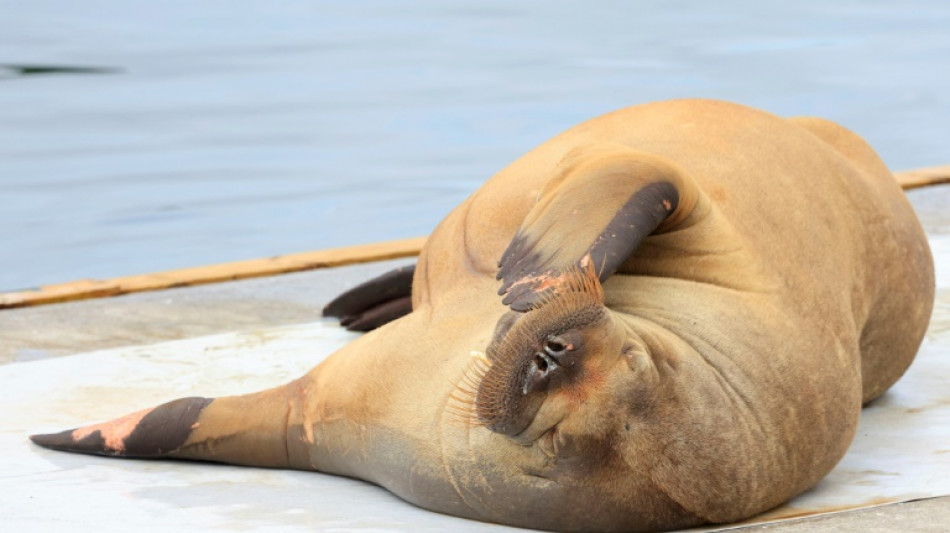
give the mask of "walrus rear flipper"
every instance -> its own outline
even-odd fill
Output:
[[[69,452],[132,458],[174,458],[211,461],[256,466],[308,469],[309,460],[294,460],[296,447],[287,441],[287,428],[299,402],[298,395],[289,393],[297,387],[291,385],[248,395],[213,399],[194,397],[180,399],[130,414],[112,421],[52,434],[32,435],[30,440],[43,447]],[[308,456],[304,450],[299,456]]]
[[[109,422],[53,434],[31,435],[31,440],[40,446],[63,451],[101,455],[147,458],[164,456],[170,451],[178,449],[186,440],[202,411],[213,400],[206,398],[191,397],[175,400],[154,408],[139,411]]]
[[[393,270],[359,285],[343,293],[327,304],[323,310],[323,316],[341,317],[341,325],[352,331],[369,331],[403,316],[412,311],[411,295],[412,291],[412,281],[415,270],[415,264]]]
[[[627,260],[646,237],[659,229],[671,228],[686,218],[693,209],[699,194],[695,183],[665,159],[617,145],[601,145],[573,152],[561,162],[562,173],[548,183],[500,260],[497,279],[504,280],[498,294],[507,294],[502,302],[518,312],[532,309],[565,272],[573,267],[588,268],[591,261],[602,283]]]

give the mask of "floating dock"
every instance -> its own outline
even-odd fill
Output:
[[[121,460],[53,452],[31,445],[26,435],[104,420],[183,395],[213,396],[247,392],[293,380],[356,335],[320,318],[321,307],[341,290],[398,265],[410,263],[423,239],[237,263],[238,269],[224,265],[98,282],[0,296],[8,309],[0,311],[0,473],[0,521],[8,530],[79,531],[213,531],[217,530],[270,531],[489,531],[514,529],[455,518],[418,509],[379,488],[363,482],[321,474],[182,462]],[[937,269],[937,300],[930,328],[917,360],[902,380],[880,400],[864,410],[856,440],[840,465],[811,491],[748,523],[709,530],[802,532],[825,531],[948,531],[950,520],[950,184],[907,192],[929,236]],[[921,172],[909,177],[932,181],[937,174]]]

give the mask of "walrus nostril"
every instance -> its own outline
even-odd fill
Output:
[[[544,344],[543,349],[546,354],[556,359],[564,354],[570,347],[556,338],[547,340]]]
[[[522,385],[522,395],[524,396],[531,392],[545,387],[549,381],[551,374],[558,369],[558,362],[543,352],[537,353],[529,365]]]
[[[546,373],[549,367],[548,360],[541,353],[536,356],[535,362],[538,370],[542,373]]]
[[[540,352],[536,354],[528,367],[528,371],[525,377],[524,383],[521,387],[521,392],[522,396],[526,395],[533,390],[537,390],[547,385],[552,373],[559,369],[558,361],[544,352]]]

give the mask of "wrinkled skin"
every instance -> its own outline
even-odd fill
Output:
[[[105,455],[168,457],[314,470],[366,479],[421,507],[463,517],[550,530],[657,530],[743,519],[775,506],[816,484],[840,460],[853,437],[862,404],[879,396],[902,375],[916,353],[931,313],[934,291],[933,264],[925,237],[898,184],[870,147],[850,131],[821,119],[786,119],[732,104],[697,99],[634,106],[580,124],[532,151],[489,180],[436,227],[420,256],[412,283],[412,312],[350,343],[300,379],[280,388],[240,397],[180,400],[115,422],[34,438],[39,445]]]

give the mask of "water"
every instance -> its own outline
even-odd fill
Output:
[[[804,1],[779,5],[759,1],[549,2],[331,2],[167,1],[163,2],[0,0],[0,85],[0,292],[83,278],[102,278],[426,234],[483,180],[537,144],[580,121],[611,110],[644,101],[689,96],[729,99],[786,115],[813,114],[839,121],[867,138],[893,169],[950,163],[950,3],[940,0],[910,2]],[[59,72],[23,67],[73,67],[79,71]]]

